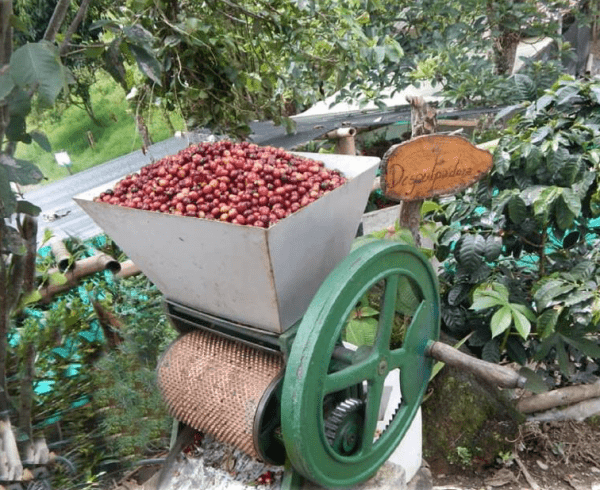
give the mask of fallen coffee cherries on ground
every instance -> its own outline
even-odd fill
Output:
[[[338,171],[325,168],[321,162],[292,154],[280,148],[263,147],[247,142],[218,141],[220,142],[192,145],[175,155],[169,156],[140,169],[139,173],[126,176],[111,189],[101,193],[94,201],[151,211],[208,219],[267,228],[347,181]]]

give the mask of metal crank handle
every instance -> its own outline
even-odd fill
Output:
[[[528,380],[512,369],[478,359],[463,353],[456,349],[444,343],[435,341],[429,341],[425,353],[428,356],[445,363],[450,366],[465,370],[487,381],[504,388],[522,388]]]

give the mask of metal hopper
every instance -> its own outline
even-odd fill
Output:
[[[301,318],[320,285],[341,259],[348,254],[370,192],[379,158],[305,153],[303,155],[323,162],[326,167],[339,169],[348,179],[347,183],[267,229],[239,225],[128,208],[92,201],[112,184],[104,185],[76,196],[74,200],[125,252],[168,299],[215,316],[270,332],[281,333]]]

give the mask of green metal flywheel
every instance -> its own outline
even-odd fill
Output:
[[[302,320],[291,350],[283,383],[281,419],[282,435],[287,454],[294,468],[306,478],[326,487],[344,487],[366,480],[387,460],[403,438],[418,410],[431,373],[433,360],[425,355],[426,344],[439,336],[439,297],[436,276],[428,260],[413,247],[383,240],[365,244],[346,257],[327,278],[315,296]],[[380,292],[379,314],[373,340],[356,348],[347,342],[349,320],[364,297],[372,291]],[[385,379],[396,368],[399,372],[401,403],[383,431],[376,429]],[[399,322],[403,329],[401,342],[395,341]],[[407,305],[412,305],[412,311],[407,311]]]

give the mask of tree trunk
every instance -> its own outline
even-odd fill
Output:
[[[494,40],[494,57],[496,74],[501,75],[511,75],[513,70],[516,57],[517,48],[520,41],[520,33],[513,31],[501,31],[500,36]]]
[[[6,372],[7,352],[7,348],[8,344],[7,337],[9,326],[10,311],[8,305],[9,300],[8,295],[8,270],[4,255],[0,254],[0,414],[8,413],[10,406],[7,388]],[[3,220],[0,223],[0,243],[2,243],[5,230]]]
[[[44,35],[44,40],[52,42],[55,40],[56,35],[63,23],[69,8],[70,4],[70,0],[59,0],[55,8]]]
[[[22,359],[23,367],[20,383],[20,399],[19,422],[19,427],[23,434],[27,435],[27,442],[31,444],[32,438],[32,419],[31,415],[34,395],[33,386],[34,376],[35,356],[36,352],[32,343],[28,343],[24,359]]]
[[[429,106],[422,97],[407,96],[407,100],[411,105],[411,138],[427,134],[434,134],[437,130],[437,113],[436,109]],[[423,200],[416,200],[414,201],[402,201],[400,205],[399,226],[410,230],[418,248],[421,244],[421,239],[419,231],[420,223],[420,211]]]
[[[10,60],[12,53],[12,28],[10,23],[10,19],[12,15],[12,0],[0,0],[0,72],[3,72]],[[4,137],[9,121],[8,103],[6,100],[0,104],[0,152],[2,149],[4,141]]]

